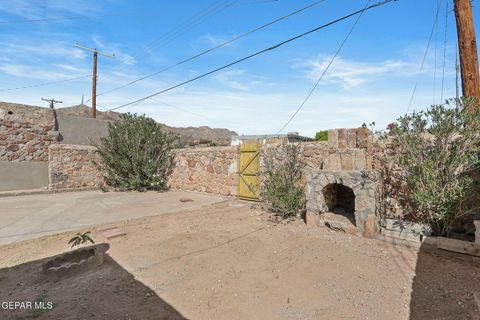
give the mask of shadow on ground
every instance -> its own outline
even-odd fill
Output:
[[[50,281],[41,273],[41,266],[46,259],[37,260],[9,268],[0,269],[0,319],[114,319],[185,319],[182,315],[145,285],[138,281],[115,261],[106,254],[104,264],[91,271],[81,272],[56,282]],[[11,301],[25,302],[30,301],[44,302],[46,306],[49,301],[55,306],[50,310],[5,310],[5,303]]]
[[[480,258],[466,255],[458,254],[440,250],[433,251],[424,245],[419,251],[415,271],[415,276],[413,280],[410,308],[410,320],[420,320],[433,319],[437,320],[446,319],[480,319],[480,315],[474,293],[480,294]]]

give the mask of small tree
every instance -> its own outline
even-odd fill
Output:
[[[264,177],[262,192],[264,197],[272,211],[279,214],[283,218],[294,216],[300,216],[305,207],[304,194],[304,189],[301,183],[303,175],[303,166],[300,161],[300,152],[298,146],[292,145],[283,145],[278,147],[272,147],[265,152],[264,159],[263,175]]]
[[[390,196],[399,200],[405,211],[412,220],[430,225],[434,234],[448,237],[456,221],[470,213],[478,207],[478,203],[474,203],[471,198],[478,189],[478,183],[472,173],[480,168],[480,109],[466,109],[469,102],[451,100],[445,105],[436,105],[425,111],[417,112],[399,118],[397,122],[390,124],[387,128],[387,132],[383,137],[388,141],[384,161],[386,177],[390,184],[389,188]]]
[[[71,245],[71,248],[82,245],[83,244],[89,243],[93,244],[95,243],[91,236],[91,232],[89,231],[82,233],[78,233],[68,241],[68,244]]]
[[[174,156],[171,150],[178,146],[178,136],[161,130],[161,126],[152,119],[134,114],[123,114],[120,121],[109,124],[107,137],[101,138],[99,142],[91,142],[97,148],[101,161],[97,164],[104,175],[107,184],[116,188],[127,190],[131,189],[141,191],[149,189],[160,190],[166,190],[168,178],[174,166]]]
[[[316,132],[315,139],[317,141],[328,141],[328,130],[322,130],[324,131],[320,131]]]

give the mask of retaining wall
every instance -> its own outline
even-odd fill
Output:
[[[55,131],[55,118],[52,110],[44,108],[17,104],[4,103],[0,103],[0,160],[16,162],[25,161],[48,161],[48,149],[49,145],[58,143],[59,135],[58,131]]]
[[[49,189],[95,188],[97,188],[104,184],[102,175],[97,169],[93,161],[98,161],[98,157],[95,147],[74,145],[58,144],[56,145],[51,145],[49,149],[49,165],[48,169],[49,185]]]
[[[44,161],[31,162],[27,161],[18,162],[0,161],[0,191],[22,190],[46,188],[48,187],[48,163]]]
[[[106,137],[108,134],[108,125],[109,121],[97,119],[73,116],[62,115],[58,114],[57,117],[58,130],[61,136],[61,143],[65,144],[80,145],[91,145],[90,139],[95,139],[97,140],[101,137]]]
[[[237,173],[238,151],[236,147],[212,147],[210,148],[186,149],[180,149],[175,151],[175,156],[176,166],[170,178],[170,185],[171,189],[196,191],[226,195],[237,195]]]

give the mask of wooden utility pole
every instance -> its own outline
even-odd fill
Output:
[[[454,0],[455,13],[457,26],[459,52],[460,54],[460,61],[463,97],[472,97],[477,99],[476,107],[479,107],[480,99],[480,80],[479,73],[478,56],[475,31],[472,12],[471,0]]]
[[[57,103],[63,103],[62,101],[53,99],[49,99],[41,98],[41,100],[48,102],[49,102],[49,105],[51,109],[54,109],[54,105]]]
[[[92,85],[92,118],[96,118],[96,95],[97,73],[97,58],[98,54],[111,58],[115,58],[115,54],[110,55],[103,53],[99,51],[95,48],[89,48],[81,45],[77,43],[76,47],[84,50],[93,52],[93,64]]]

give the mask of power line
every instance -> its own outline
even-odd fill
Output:
[[[208,19],[214,16],[237,3],[239,0],[234,0],[225,3],[216,8],[212,11],[206,14],[201,16],[188,25],[188,24],[181,29],[175,32],[168,36],[162,41],[153,47],[161,47],[165,46],[170,43],[196,26],[202,23]],[[148,48],[152,50],[152,47]]]
[[[98,96],[110,93],[117,90],[124,88],[138,82],[157,75],[161,73],[165,72],[177,66],[184,64],[200,57],[220,48],[224,47],[238,40],[270,26],[274,24],[289,18],[293,16],[309,9],[325,1],[326,0],[319,0],[297,10],[290,13],[251,30],[235,37],[220,44],[188,58],[166,67],[156,72],[144,76],[112,89],[101,93],[96,96]]]
[[[291,122],[296,116],[304,106],[318,86],[320,82],[321,82],[335,60],[341,51],[351,35],[358,24],[364,12],[362,12],[357,18],[346,36],[332,58],[320,76],[315,84],[297,109],[285,124],[280,128],[276,134],[280,134]],[[365,6],[366,8],[372,0],[368,0]]]
[[[433,25],[430,34],[427,45],[421,64],[419,72],[419,74],[417,77],[415,85],[412,93],[408,107],[406,112],[408,113],[410,109],[414,99],[421,76],[429,49],[433,35],[437,25],[438,21],[440,7],[444,0],[440,0],[442,1],[438,2],[436,13]]]
[[[436,103],[436,90],[437,62],[437,56],[438,36],[438,29],[439,31],[438,24],[437,25],[435,28],[435,33],[434,52],[434,72],[433,91],[433,105],[437,104]],[[437,6],[440,6],[440,2],[441,1],[437,0]]]
[[[160,37],[152,41],[144,47],[143,51],[147,52],[158,46],[162,44],[162,41],[166,41],[170,42],[187,32],[197,25],[201,24],[203,22],[209,18],[219,13],[233,4],[239,0],[236,0],[225,2],[225,0],[219,0],[210,5],[206,8],[197,13],[185,21],[181,23],[174,28],[167,32],[162,34]],[[124,62],[128,62],[135,58],[137,59],[142,58],[146,55],[145,53],[127,60]]]
[[[444,89],[445,71],[446,61],[447,41],[448,22],[449,10],[449,4],[447,0],[446,2],[446,6],[445,25],[444,44],[443,61],[442,75],[441,90],[441,102],[443,105],[444,101],[443,102],[444,95]]]
[[[85,75],[87,76],[83,76],[66,79],[50,82],[24,86],[18,87],[8,88],[4,89],[0,89],[1,92],[8,91],[18,90],[23,89],[37,87],[46,86],[60,83],[67,82],[84,78],[88,78],[92,76],[90,75]]]
[[[176,33],[183,30],[183,29],[195,24],[204,17],[208,17],[211,14],[215,14],[216,9],[217,10],[226,4],[226,0],[217,0],[205,8],[196,13],[192,16],[186,20],[185,20],[173,28],[168,31],[161,34],[158,38],[153,40],[148,43],[145,47],[151,50],[155,44],[157,44]]]
[[[347,19],[351,17],[374,8],[382,6],[386,4],[397,0],[385,0],[369,6],[363,9],[359,10],[337,19],[316,28],[310,30],[294,37],[288,39],[270,47],[256,52],[250,55],[223,66],[210,71],[173,86],[150,95],[133,101],[114,108],[110,109],[110,111],[119,109],[130,105],[136,103],[141,102],[150,98],[172,90],[179,87],[197,80],[242,62],[250,59],[266,52],[271,51],[305,36],[330,26]]]

